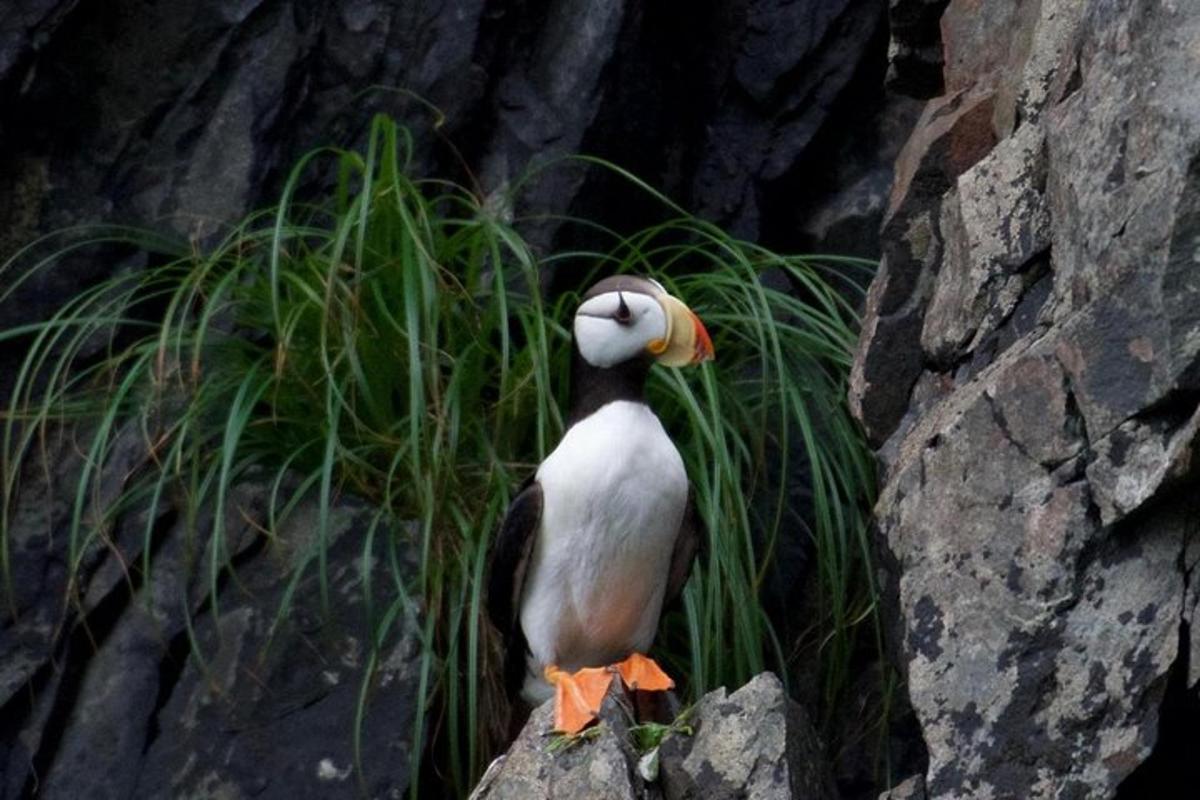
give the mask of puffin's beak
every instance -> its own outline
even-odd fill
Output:
[[[656,297],[666,313],[667,323],[667,337],[650,342],[649,350],[659,363],[675,367],[702,363],[714,359],[714,353],[711,339],[705,327],[697,315],[681,301],[666,293]]]

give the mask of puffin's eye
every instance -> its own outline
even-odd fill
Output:
[[[627,325],[632,322],[632,314],[630,309],[624,300],[623,294],[618,293],[619,301],[619,305],[613,317],[618,324]]]

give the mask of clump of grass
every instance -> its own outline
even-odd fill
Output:
[[[668,620],[658,648],[694,696],[719,685],[738,685],[768,666],[787,676],[787,657],[759,600],[779,537],[798,535],[784,529],[792,454],[802,452],[812,484],[811,535],[823,604],[811,626],[822,641],[825,697],[835,699],[845,682],[856,624],[871,608],[865,514],[874,482],[867,450],[845,407],[844,394],[856,322],[847,288],[858,262],[782,256],[730,236],[660,200],[678,216],[594,251],[536,257],[513,224],[459,185],[408,176],[411,142],[394,121],[376,119],[365,153],[341,150],[314,153],[293,170],[277,209],[251,216],[208,252],[177,252],[160,266],[120,276],[74,297],[51,319],[0,335],[0,339],[32,338],[4,417],[0,569],[8,576],[6,540],[21,464],[50,425],[84,422],[95,431],[75,491],[69,549],[72,566],[102,532],[85,510],[110,457],[118,428],[136,427],[154,464],[128,491],[150,506],[149,520],[168,502],[194,521],[202,508],[217,508],[204,562],[218,614],[217,576],[230,565],[221,526],[231,489],[251,471],[270,470],[275,488],[271,530],[302,495],[317,496],[322,532],[339,493],[354,493],[376,504],[381,520],[413,522],[416,571],[394,570],[395,604],[374,611],[378,642],[400,618],[419,619],[422,649],[414,739],[414,797],[427,754],[455,793],[465,794],[484,766],[501,717],[496,646],[484,621],[481,590],[489,544],[513,491],[562,433],[570,343],[567,328],[579,295],[541,296],[540,272],[570,270],[571,284],[583,288],[602,272],[628,270],[656,277],[699,311],[713,335],[719,360],[696,371],[655,371],[648,392],[684,455],[710,538],[684,595],[683,611]],[[328,202],[301,205],[293,196],[311,159],[332,158],[339,180]],[[326,600],[324,548],[312,554]],[[761,279],[768,271],[793,291],[771,288]],[[364,685],[357,717],[369,712],[369,693]]]
[[[666,737],[673,734],[688,736],[694,735],[695,730],[689,721],[695,707],[688,707],[679,714],[673,722],[667,724],[654,722],[639,723],[631,726],[629,732],[636,752],[643,755],[661,745]]]

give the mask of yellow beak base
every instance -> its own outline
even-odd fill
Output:
[[[656,298],[666,313],[667,323],[666,337],[650,343],[648,349],[658,362],[666,366],[677,367],[696,364],[713,359],[714,354],[711,340],[703,324],[695,313],[685,303],[670,295],[664,294]]]

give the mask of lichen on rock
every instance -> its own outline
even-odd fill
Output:
[[[1155,748],[1164,685],[1196,647],[1192,575],[1185,554],[1194,550],[1196,448],[1200,401],[1200,270],[1200,101],[1180,76],[1200,74],[1200,17],[1182,3],[987,3],[952,0],[940,26],[946,52],[945,96],[932,99],[906,150],[884,232],[885,263],[871,290],[852,390],[854,406],[879,448],[884,477],[876,514],[900,587],[897,639],[903,641],[908,690],[930,754],[923,789],[931,797],[1110,797]],[[969,98],[989,98],[988,147],[968,164],[954,155],[954,122]],[[914,248],[911,230],[924,219],[929,240]],[[908,367],[900,374],[888,358],[899,350]],[[1188,692],[1197,692],[1193,659]]]

